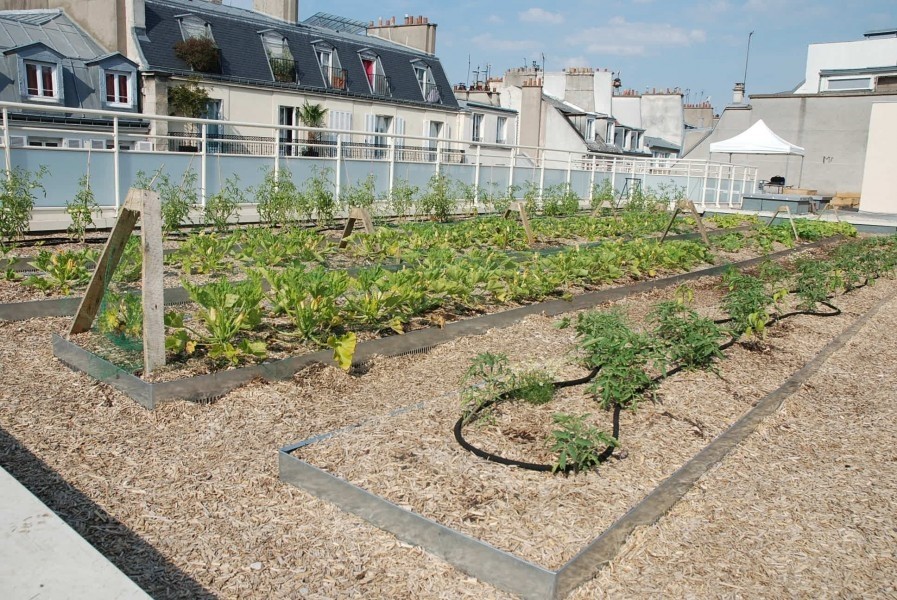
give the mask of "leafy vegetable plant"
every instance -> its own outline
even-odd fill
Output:
[[[584,420],[591,415],[573,415],[558,413],[553,415],[553,423],[559,427],[551,432],[552,440],[551,450],[559,455],[553,467],[553,472],[565,471],[569,468],[576,472],[587,470],[596,466],[600,463],[602,453],[609,447],[615,447],[619,444],[616,439],[604,432],[586,424]]]

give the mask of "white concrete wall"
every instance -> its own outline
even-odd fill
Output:
[[[684,124],[684,112],[682,100],[682,96],[677,94],[644,94],[641,99],[641,122],[647,136],[658,137],[678,145],[683,146]]]
[[[599,113],[611,115],[613,108],[613,73],[609,71],[598,71],[594,73],[594,110]]]
[[[616,118],[618,122],[624,125],[635,128],[642,128],[641,96],[614,96],[612,100],[612,115]]]
[[[811,44],[808,48],[805,81],[795,92],[801,94],[814,94],[819,92],[820,79],[819,70],[861,68],[870,67],[893,66],[897,57],[897,38],[885,38],[883,39],[865,39],[856,41],[818,44]]]
[[[877,103],[872,106],[861,193],[860,209],[865,211],[897,214],[897,171],[893,155],[894,140],[897,139],[897,103]]]
[[[872,104],[879,102],[897,102],[897,95],[869,94],[853,94],[789,96],[751,96],[750,106],[726,108],[713,132],[685,156],[690,159],[708,159],[710,143],[727,139],[741,133],[761,118],[779,136],[792,143],[805,148],[804,160],[797,156],[737,155],[732,157],[733,162],[759,167],[759,179],[768,179],[774,175],[787,175],[787,184],[817,190],[820,195],[833,195],[838,192],[857,192],[861,191]],[[729,156],[714,154],[711,158],[716,161],[728,161]]]
[[[547,72],[539,75],[543,80],[543,92],[557,98],[564,99],[566,87],[566,72]]]

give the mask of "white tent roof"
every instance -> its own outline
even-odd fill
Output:
[[[788,154],[804,156],[804,148],[794,145],[775,134],[761,119],[743,133],[729,139],[710,144],[710,152],[736,154]]]

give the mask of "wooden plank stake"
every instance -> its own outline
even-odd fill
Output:
[[[77,311],[69,332],[70,335],[86,332],[92,327],[94,321],[108,283],[108,279],[118,266],[126,244],[140,215],[141,203],[140,190],[130,189],[127,197],[112,231],[105,245],[87,289]]]
[[[142,196],[142,221],[141,230],[143,257],[142,266],[143,334],[144,358],[144,375],[148,375],[158,368],[165,365],[164,291],[163,241],[162,230],[161,203],[157,192],[146,190],[136,190]]]
[[[783,212],[787,213],[787,217],[791,225],[792,230],[796,241],[800,241],[800,240],[790,209],[787,205],[782,205],[777,209],[772,217],[769,221],[767,225],[768,226],[772,225],[775,219],[779,213]]]
[[[681,206],[677,205],[669,221],[666,226],[659,243],[663,243],[669,232],[676,218],[681,210]]]
[[[535,240],[524,205],[519,202],[512,202],[504,213],[503,218],[507,219],[511,216],[513,212],[518,212],[520,216],[521,222],[524,228],[528,243],[531,247],[535,244]]]
[[[340,240],[339,247],[341,249],[345,248],[348,244],[348,237],[352,232],[355,226],[357,220],[361,220],[365,232],[372,235],[375,231],[371,214],[367,209],[354,207],[350,209],[349,215]]]
[[[160,200],[157,192],[131,188],[101,255],[85,294],[79,306],[69,332],[70,335],[89,331],[94,322],[111,276],[119,264],[126,244],[139,218],[144,217],[141,229],[143,261],[142,297],[144,316],[143,334],[144,356],[144,374],[149,374],[155,369],[165,364],[164,330],[163,251]]]
[[[710,243],[702,219],[693,202],[689,200],[681,200],[679,204],[683,210],[689,209],[696,221],[699,232],[705,245],[709,247]]]

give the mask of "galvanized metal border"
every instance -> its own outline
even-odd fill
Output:
[[[149,410],[154,409],[156,404],[154,396],[154,385],[145,381],[122,369],[110,362],[68,340],[59,335],[54,333],[51,338],[54,356],[73,369],[80,371],[121,391]]]
[[[778,410],[786,399],[798,391],[804,383],[818,371],[831,355],[843,347],[881,310],[896,297],[891,295],[880,301],[823,348],[778,388],[765,396],[743,416],[669,477],[557,571],[548,570],[398,506],[349,482],[334,476],[292,455],[297,450],[331,437],[332,433],[318,435],[279,449],[280,479],[317,497],[331,502],[346,512],[357,516],[403,540],[442,558],[461,570],[495,587],[528,598],[543,600],[562,598],[593,577],[619,553],[629,536],[637,527],[653,525],[674,506],[694,485],[704,475],[754,432],[761,422]]]
[[[629,285],[584,293],[569,300],[551,300],[478,317],[449,323],[444,328],[429,328],[367,341],[358,345],[353,361],[355,365],[363,364],[375,356],[396,356],[425,351],[445,342],[462,337],[482,334],[492,329],[508,327],[526,316],[536,314],[555,316],[572,311],[590,308],[600,304],[621,299],[629,295],[666,287],[701,277],[716,275],[733,266],[748,267],[763,261],[768,257],[760,257],[737,263],[726,264],[664,278],[648,280]],[[108,376],[111,367],[125,374],[121,369],[80,347],[75,367],[116,388],[151,409],[161,402],[173,400],[204,401],[219,397],[238,387],[258,378],[270,381],[288,379],[301,369],[313,363],[332,363],[331,352],[319,351],[265,363],[232,369],[210,374],[157,383],[142,382],[144,386],[137,386],[132,380],[137,378],[129,374],[129,378]],[[768,255],[769,258],[777,258],[797,251],[832,243],[833,239],[818,242]],[[182,290],[166,290],[166,303],[179,301]],[[75,358],[69,351],[62,359],[67,363]],[[57,348],[54,335],[54,354]],[[62,350],[69,347],[58,345]]]

